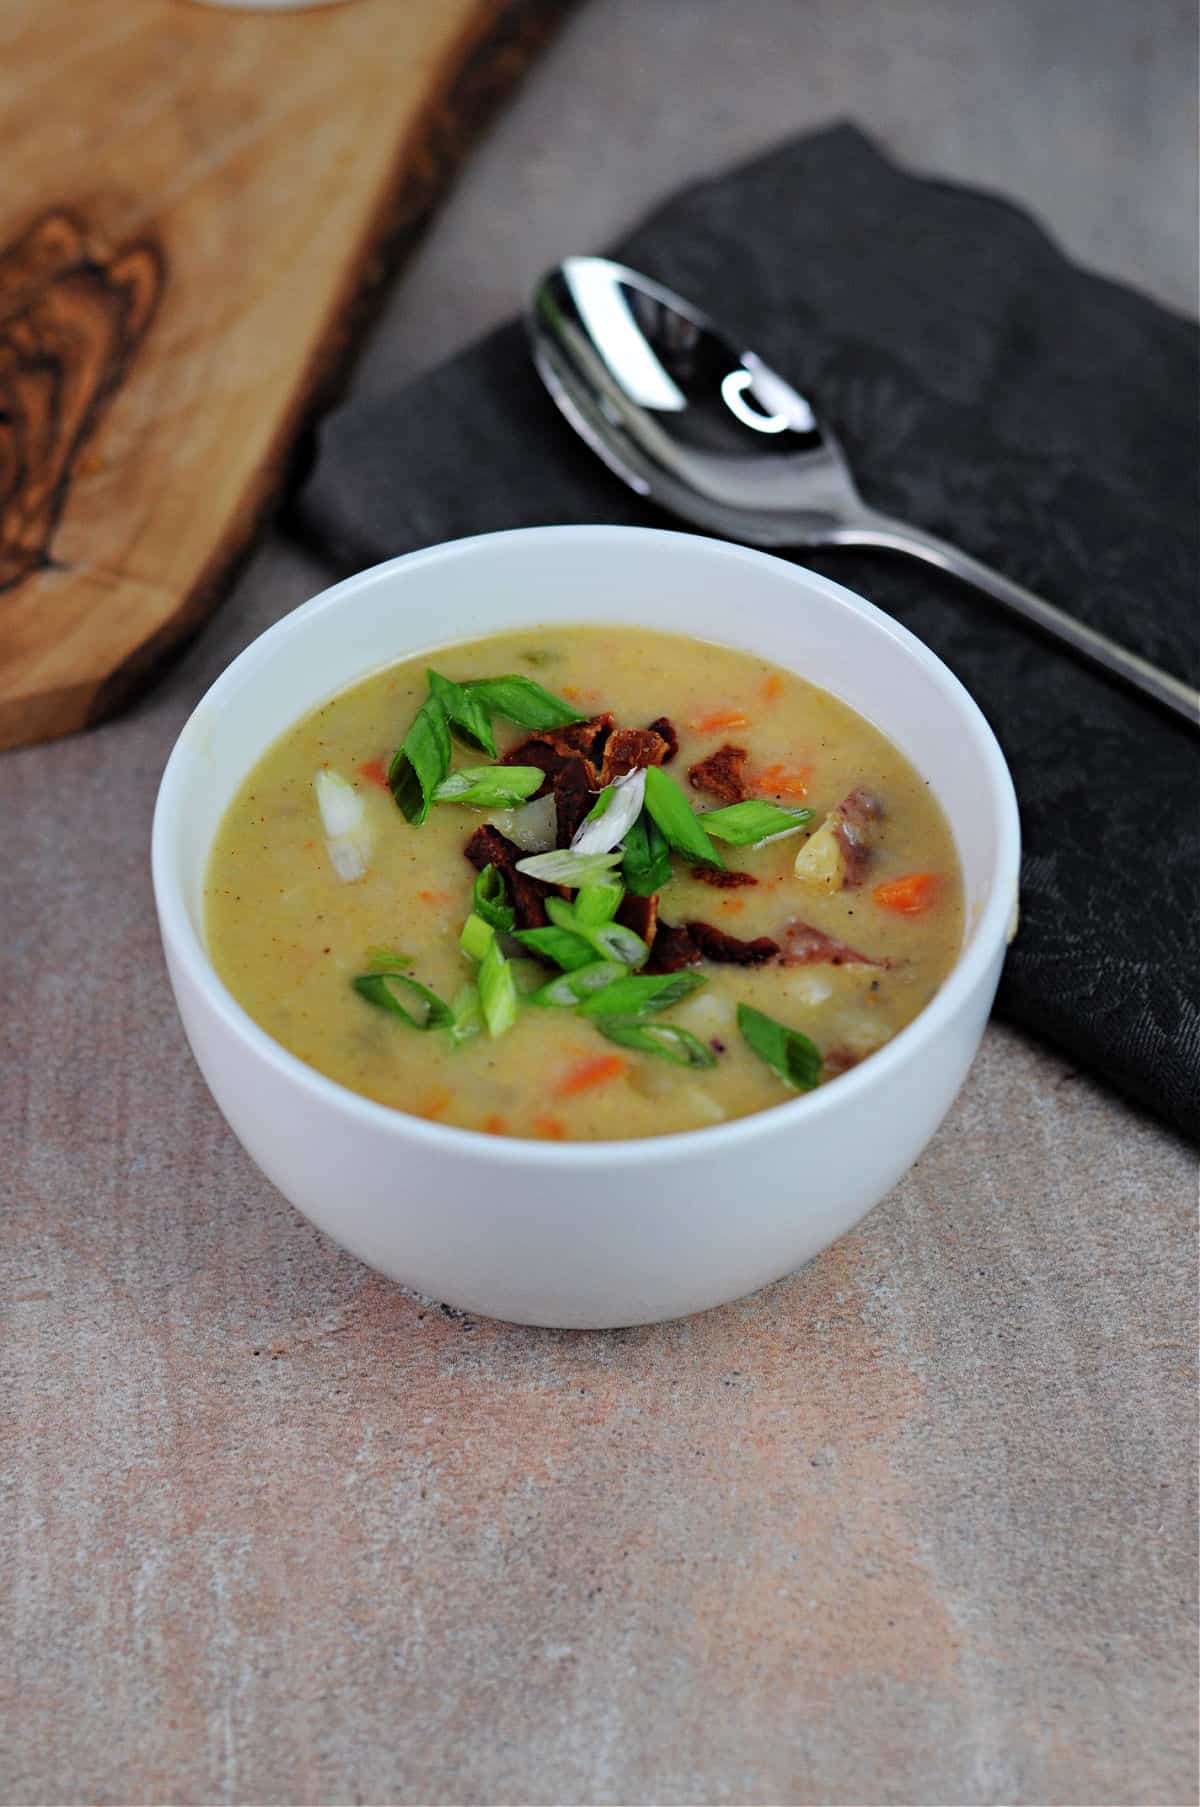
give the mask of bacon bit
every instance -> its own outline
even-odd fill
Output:
[[[599,787],[595,768],[591,761],[577,755],[569,758],[554,776],[553,786],[556,808],[556,823],[557,845],[567,848],[596,801],[595,793]]]
[[[628,1063],[623,1056],[614,1054],[587,1057],[575,1065],[554,1088],[557,1096],[565,1098],[576,1096],[620,1077],[627,1071]]]
[[[914,915],[922,913],[935,903],[942,887],[940,876],[929,872],[916,872],[876,885],[872,894],[875,902],[884,908],[900,914]]]
[[[417,1114],[423,1118],[431,1120],[438,1120],[452,1102],[453,1095],[446,1087],[438,1087],[429,1093]]]
[[[627,891],[616,914],[616,921],[639,936],[651,947],[655,941],[658,913],[658,895],[641,896]]]
[[[890,962],[876,960],[827,935],[813,926],[797,918],[789,922],[784,932],[781,964],[788,966],[802,966],[827,963],[836,966],[858,964],[872,966],[887,967]]]
[[[749,718],[740,710],[723,710],[694,720],[689,724],[696,733],[707,735],[749,726]]]
[[[666,743],[667,751],[661,763],[667,764],[677,755],[679,748],[678,734],[670,718],[661,717],[649,724],[649,731],[656,733]]]
[[[737,938],[711,924],[700,921],[690,921],[686,926],[692,940],[703,958],[717,963],[743,965],[760,965],[776,958],[780,951],[778,943],[766,936],[748,940]]]
[[[872,793],[860,786],[851,791],[842,801],[834,812],[834,831],[841,847],[845,862],[845,888],[858,888],[864,881],[873,846],[878,837],[883,813],[882,805]]]
[[[643,969],[648,975],[676,972],[700,963],[701,953],[685,926],[666,923],[660,916],[650,958]]]
[[[504,875],[518,928],[546,927],[548,921],[544,904],[545,897],[557,894],[555,888],[516,870],[516,861],[522,857],[520,849],[492,826],[486,824],[475,831],[464,847],[465,857],[478,872],[491,863]]]
[[[668,752],[668,742],[654,730],[615,728],[606,742],[600,776],[601,788],[629,772],[646,766],[663,764]]]
[[[386,769],[382,760],[376,759],[361,763],[358,768],[358,775],[366,781],[386,791],[389,789]]]
[[[488,1115],[484,1120],[481,1126],[482,1132],[493,1135],[507,1135],[507,1122],[503,1116],[494,1113]]]
[[[431,906],[448,904],[453,901],[453,894],[447,891],[428,889],[418,890],[416,895],[420,901]]]
[[[745,800],[747,791],[742,769],[748,756],[745,748],[727,742],[703,760],[692,765],[688,772],[689,781],[693,787],[714,796],[723,804],[731,804]]]
[[[706,867],[690,868],[691,877],[712,887],[722,889],[738,888],[758,885],[760,881],[752,874],[747,871],[729,868],[722,869]]]
[[[604,712],[586,722],[571,724],[561,728],[536,732],[503,755],[500,764],[538,765],[551,779],[567,759],[575,755],[594,760],[598,758],[601,746],[614,724],[612,712]]]
[[[765,768],[752,779],[755,790],[764,795],[797,799],[807,798],[813,770],[812,765],[794,768],[785,767],[782,763]]]
[[[737,898],[727,898],[722,900],[719,906],[724,913],[741,913],[745,907],[744,900]]]
[[[560,1141],[567,1139],[567,1128],[560,1118],[545,1116],[539,1116],[533,1120],[533,1128],[535,1136],[541,1139]]]
[[[843,1074],[859,1064],[861,1057],[844,1048],[829,1050],[822,1060],[822,1077],[833,1078]]]
[[[781,675],[777,673],[771,673],[765,677],[760,688],[760,694],[764,702],[769,704],[777,701],[782,694],[784,687],[784,681]]]

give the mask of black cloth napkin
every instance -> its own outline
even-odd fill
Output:
[[[694,299],[811,395],[842,439],[868,502],[945,536],[1181,676],[1194,676],[1197,660],[1197,329],[1139,294],[1075,268],[1026,213],[995,196],[905,174],[855,129],[842,125],[798,141],[676,197],[616,247],[616,255]],[[805,556],[805,562],[868,596],[924,639],[966,683],[993,725],[1014,773],[1023,819],[1022,923],[1003,977],[998,1007],[1190,1134],[1200,1136],[1199,735],[1091,671],[981,598],[919,565],[881,554],[846,550]],[[518,525],[570,522],[665,523],[666,517],[625,489],[562,423],[531,368],[522,327],[513,322],[399,395],[353,402],[327,420],[298,508],[302,529],[351,569],[439,540]]]

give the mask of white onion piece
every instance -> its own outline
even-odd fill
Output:
[[[555,847],[557,835],[556,799],[552,791],[545,796],[513,810],[497,811],[489,816],[489,821],[507,838],[525,852],[536,853],[550,850]]]
[[[646,775],[645,768],[638,768],[617,780],[607,806],[600,816],[582,823],[571,841],[571,850],[581,853],[605,853],[619,845],[641,812],[644,802]]]
[[[371,856],[372,844],[365,802],[353,786],[339,774],[329,769],[320,769],[313,782],[330,860],[336,874],[344,882],[355,882],[365,876]]]

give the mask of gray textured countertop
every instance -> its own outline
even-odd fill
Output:
[[[159,959],[145,857],[155,785],[171,742],[203,687],[251,637],[326,581],[318,562],[273,536],[193,652],[129,716],[85,737],[4,757],[2,1186],[6,1489],[0,1548],[15,1600],[4,1642],[0,1793],[6,1802],[1186,1802],[1195,1798],[1194,1159],[1189,1149],[1048,1051],[995,1026],[953,1114],[915,1170],[857,1231],[793,1279],[700,1320],[617,1334],[551,1334],[456,1318],[377,1279],[298,1219],[242,1155],[211,1104],[183,1043]],[[477,156],[395,295],[355,380],[392,387],[514,308],[536,270],[567,250],[599,244],[674,185],[793,131],[848,114],[912,163],[1006,191],[1032,206],[1082,260],[1194,307],[1195,14],[1174,0],[1012,0],[987,8],[939,0],[593,0],[578,12]]]

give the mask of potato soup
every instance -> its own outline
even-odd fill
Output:
[[[256,765],[226,814],[210,856],[205,897],[207,945],[219,976],[253,1020],[294,1055],[358,1094],[409,1113],[488,1134],[560,1140],[633,1139],[713,1125],[786,1102],[866,1060],[924,1008],[955,963],[963,931],[962,883],[949,826],[925,782],[879,732],[842,703],[787,670],[731,648],[653,631],[572,627],[505,633],[408,659],[359,682],[289,729]]]

